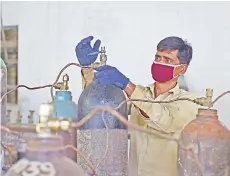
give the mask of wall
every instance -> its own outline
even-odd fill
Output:
[[[157,43],[163,38],[167,36],[176,35],[186,39],[191,43],[194,49],[194,55],[193,60],[186,75],[186,79],[190,89],[198,94],[203,96],[207,87],[213,88],[215,97],[224,91],[230,90],[230,83],[229,78],[230,72],[229,68],[230,62],[229,58],[230,52],[230,22],[229,18],[230,14],[230,2],[123,2],[2,2],[2,9],[4,25],[19,25],[19,84],[25,84],[29,86],[34,86],[46,84],[53,82],[60,69],[66,64],[70,62],[76,62],[76,59],[74,50],[76,43],[86,36],[90,35],[94,35],[96,39],[100,38],[107,49],[108,59],[108,63],[117,67],[135,83],[146,85],[152,82],[150,71],[150,64],[152,63]],[[49,89],[33,91],[29,91],[22,88],[19,91],[19,99],[21,103],[22,112],[26,115],[29,109],[37,109],[40,103],[45,102],[50,100]],[[71,67],[66,71],[70,76],[70,86],[73,93],[74,100],[77,101],[82,90],[81,85],[80,68]],[[230,100],[230,95],[220,100],[215,106],[218,110],[222,121],[230,128],[230,122],[229,118],[230,114],[229,108]]]

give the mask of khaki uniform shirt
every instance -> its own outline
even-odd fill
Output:
[[[129,176],[177,176],[177,145],[174,141],[170,141],[161,138],[156,135],[152,135],[131,130],[129,161]],[[130,103],[129,109],[130,115],[130,122],[141,126],[148,129],[162,133],[166,135],[178,138],[180,134],[183,129],[191,120],[195,119],[199,106],[191,102],[187,101],[174,101],[176,102],[162,104],[156,103],[138,102],[134,102]],[[172,100],[178,98],[184,98],[195,99],[196,97],[189,92],[179,89],[178,85],[172,89],[167,93],[162,94],[155,98],[154,95],[154,83],[151,86],[145,87],[137,85],[130,99],[148,99],[158,101],[165,101]],[[86,85],[86,82],[91,82],[94,76],[93,71],[86,75],[83,79],[83,89]],[[148,118],[144,117],[140,112],[140,109],[146,113],[150,117]]]

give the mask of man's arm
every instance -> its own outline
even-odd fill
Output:
[[[175,130],[180,129],[189,122],[196,117],[196,114],[198,110],[199,106],[191,102],[187,101],[180,101],[169,103],[154,103],[136,101],[131,103],[138,108],[139,112],[139,114],[142,118],[148,125],[148,126],[161,131],[170,132]],[[147,88],[142,86],[137,85],[137,86],[130,82],[129,82],[125,90],[125,91],[130,98],[131,99],[145,99],[151,95],[151,91]],[[184,94],[182,98],[186,98],[195,99],[196,97],[190,94]],[[177,97],[172,97],[173,100]]]
[[[134,85],[130,80],[125,89],[126,90],[124,90],[127,96],[130,97],[134,91],[136,87],[135,83]],[[141,114],[145,117],[148,118],[150,117],[143,111],[144,110],[139,109]],[[131,112],[131,106],[132,102],[128,102],[129,104],[129,115]]]
[[[78,60],[79,64],[83,66],[88,66],[95,62],[95,61],[97,58],[99,53],[99,49],[101,42],[100,40],[96,40],[92,48],[91,44],[91,40],[92,41],[94,37],[92,36],[88,36],[80,41],[75,48],[76,55]],[[94,70],[92,69],[83,69],[81,70],[82,80],[82,85],[83,89],[87,87],[94,79]],[[96,53],[98,54],[89,55],[92,53]]]
[[[92,69],[83,69],[81,70],[82,82],[82,88],[84,89],[93,81],[94,77],[94,70]]]

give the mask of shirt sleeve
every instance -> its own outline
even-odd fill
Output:
[[[127,102],[127,110],[129,116],[131,113],[132,102],[128,101]],[[128,98],[129,100],[129,98],[125,92],[123,91],[125,95],[127,101]]]
[[[128,101],[127,104],[127,110],[129,116],[131,113],[131,111],[132,103]]]
[[[154,103],[148,102],[134,101],[136,102],[132,102],[138,109],[139,116],[146,122],[148,126],[155,129],[166,133],[170,133],[181,129],[189,122],[196,117],[196,114],[198,109],[198,105],[188,101],[177,101],[170,103]],[[150,88],[141,86],[136,86],[136,87],[133,93],[130,97],[132,99],[148,99],[148,97],[153,96],[150,90]],[[140,110],[144,111],[148,116],[149,118],[144,117],[141,113]],[[186,95],[187,96],[183,96],[183,98],[189,98],[194,99],[194,97]],[[171,99],[175,99],[179,96],[178,95],[174,97],[172,95]],[[161,101],[165,101],[167,100],[163,100]]]

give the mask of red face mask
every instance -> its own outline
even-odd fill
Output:
[[[175,79],[174,74],[174,70],[177,66],[181,66],[179,65],[173,65],[165,64],[154,62],[153,63],[151,69],[152,77],[155,81],[160,82],[166,82],[172,80],[174,77]]]

